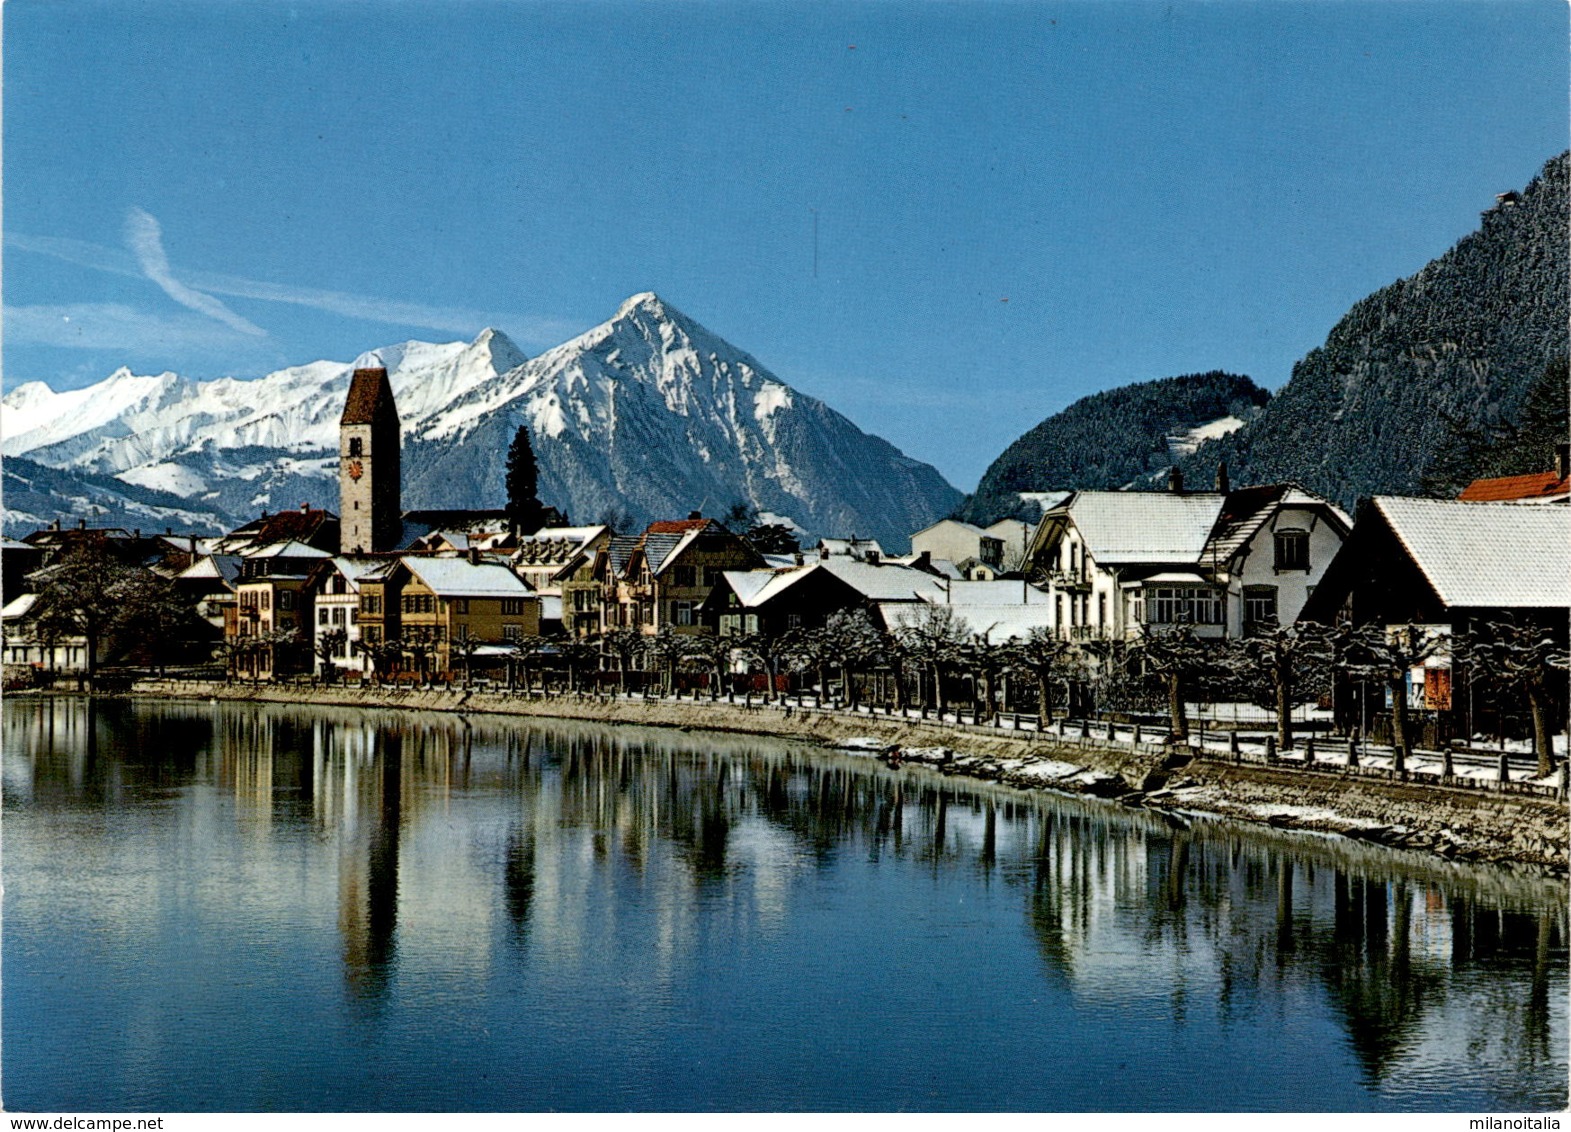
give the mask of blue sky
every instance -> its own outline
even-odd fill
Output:
[[[628,294],[651,289],[776,372],[969,489],[1007,442],[1072,399],[1126,382],[1220,368],[1278,387],[1356,299],[1422,266],[1472,229],[1496,192],[1523,185],[1568,142],[1568,6],[1559,0],[1526,2],[974,3],[142,3],[12,0],[4,6],[4,382],[80,387],[127,363],[139,372],[246,376],[412,338],[451,341],[496,324],[532,353],[605,320]]]

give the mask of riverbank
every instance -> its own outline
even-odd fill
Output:
[[[1517,865],[1563,875],[1571,868],[1571,819],[1565,801],[1539,793],[1516,793],[1373,777],[1331,764],[1259,765],[1210,750],[1082,735],[997,729],[907,718],[717,701],[586,695],[529,696],[482,691],[227,684],[146,680],[132,687],[135,696],[369,707],[558,718],[790,737],[884,758],[893,765],[914,764],[1025,789],[1048,789],[1099,796],[1176,815],[1177,820],[1210,815],[1282,828],[1331,833],[1458,860]]]

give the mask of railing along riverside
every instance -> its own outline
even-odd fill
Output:
[[[778,693],[772,703],[748,690],[740,704],[744,709],[839,715],[855,718],[862,714],[922,722],[971,732],[1022,731],[1052,736],[1074,747],[1090,743],[1142,746],[1169,745],[1162,737],[1147,738],[1146,725],[1135,722],[1121,727],[1112,720],[1101,720],[1102,733],[1093,737],[1093,718],[1060,716],[1050,721],[1036,714],[997,711],[984,721],[976,709],[934,709],[925,704],[896,711],[892,706],[828,701],[814,692]],[[1275,736],[1244,736],[1234,729],[1223,733],[1192,733],[1184,745],[1196,756],[1324,775],[1391,780],[1393,748],[1365,743],[1357,737],[1305,736],[1298,747],[1279,750]],[[1528,781],[1525,768],[1513,767],[1510,753],[1456,742],[1440,750],[1413,749],[1405,775],[1407,781],[1463,789],[1566,798],[1571,792],[1571,761],[1561,759],[1552,783]],[[605,703],[621,699],[631,702],[682,701],[681,688],[668,695],[650,687],[625,692],[597,687],[587,694],[581,689],[505,686],[477,680],[467,690],[458,684],[396,682],[388,684],[342,683],[314,685],[325,690],[402,698],[422,691],[472,692],[501,697],[513,696],[536,700],[571,697]],[[227,682],[186,680],[176,677],[149,677],[137,680],[138,689],[175,694],[225,685],[259,689],[266,685],[240,680]],[[1493,774],[1457,774],[1456,756],[1497,758]],[[688,692],[692,703],[719,703],[700,688]],[[727,707],[737,703],[733,693],[727,693]],[[304,686],[282,682],[274,687]]]

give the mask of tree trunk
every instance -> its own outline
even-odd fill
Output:
[[[994,710],[994,674],[990,671],[984,671],[980,680],[981,693],[981,711],[977,719],[978,723],[990,721]]]
[[[1039,673],[1037,678],[1038,688],[1038,700],[1039,718],[1044,726],[1051,720],[1051,695],[1049,679],[1047,673]]]
[[[1411,748],[1407,725],[1407,691],[1406,676],[1404,672],[1397,680],[1387,682],[1392,694],[1393,758],[1393,771],[1398,778],[1405,780],[1407,763],[1411,753]]]
[[[1554,764],[1551,737],[1549,731],[1547,705],[1543,687],[1540,681],[1535,680],[1528,683],[1526,689],[1533,729],[1534,745],[1537,756],[1536,776],[1542,778],[1552,773]]]
[[[941,670],[940,665],[935,662],[932,666],[934,710],[942,717],[944,705]]]
[[[1289,672],[1279,670],[1275,675],[1275,691],[1278,739],[1279,747],[1284,751],[1293,748],[1293,727],[1291,715],[1291,676]]]
[[[891,666],[893,707],[896,712],[903,715],[906,707],[905,690],[903,678],[903,665],[896,663]]]
[[[1188,741],[1189,731],[1183,695],[1182,679],[1178,673],[1174,672],[1167,675],[1170,727],[1172,734],[1181,741]]]

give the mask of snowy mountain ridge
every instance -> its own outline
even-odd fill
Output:
[[[936,472],[777,379],[753,359],[648,292],[627,299],[611,319],[531,360],[499,330],[486,329],[472,343],[407,342],[368,352],[351,363],[317,361],[250,380],[191,381],[172,373],[140,377],[123,368],[88,389],[57,393],[41,382],[24,384],[5,397],[0,423],[0,451],[69,473],[110,475],[127,484],[181,496],[224,523],[251,517],[258,509],[310,502],[336,509],[337,429],[351,372],[359,364],[387,366],[404,430],[405,507],[500,506],[505,452],[519,423],[529,422],[540,466],[542,498],[588,520],[607,509],[630,510],[640,519],[722,509],[739,500],[788,519],[811,533],[863,533],[901,545],[910,533],[950,510],[960,497]]]

